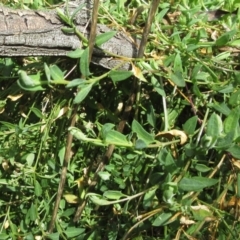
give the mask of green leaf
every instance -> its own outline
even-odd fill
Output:
[[[75,31],[75,29],[71,27],[62,27],[61,29],[64,34],[73,34]]]
[[[209,217],[212,218],[213,216],[212,212],[205,206],[203,205],[199,205],[201,206],[191,206],[190,208],[193,214],[195,220],[199,221],[203,221],[207,218]],[[201,207],[202,206],[204,207]]]
[[[120,191],[109,190],[105,192],[104,191],[103,197],[114,200],[118,200],[122,197],[127,197],[127,195],[121,193]]]
[[[95,42],[98,47],[99,47],[104,43],[106,42],[113,37],[114,37],[117,32],[118,31],[111,31],[107,32],[100,34],[96,36],[96,42]]]
[[[1,110],[6,106],[7,102],[7,100],[0,100],[0,110]]]
[[[35,195],[37,196],[41,196],[42,194],[42,188],[38,181],[36,179],[35,184]]]
[[[103,180],[106,181],[110,179],[111,175],[109,172],[105,171],[101,171],[99,172],[98,173],[99,177]]]
[[[9,184],[9,180],[7,179],[0,179],[0,184],[3,185],[8,185]]]
[[[214,108],[216,110],[220,113],[225,114],[223,115],[227,116],[229,115],[231,111],[227,105],[226,103],[222,102],[221,104],[215,103],[209,103],[208,106]]]
[[[110,71],[108,76],[112,79],[113,82],[116,82],[125,80],[131,76],[132,76],[133,72],[132,74],[132,71],[112,71],[114,70]]]
[[[229,52],[225,52],[221,53],[211,59],[214,61],[218,61],[217,62],[225,59],[230,58],[228,57],[232,54]]]
[[[211,170],[213,170],[207,166],[203,164],[196,164],[194,168],[198,171],[201,172],[207,172]]]
[[[76,210],[74,209],[76,208],[67,208],[61,215],[61,217],[68,217],[74,214]]]
[[[161,214],[156,218],[152,224],[152,225],[156,227],[166,225],[172,216],[174,214],[170,213],[163,213]]]
[[[70,19],[71,19],[72,22],[77,14],[78,13],[83,9],[84,6],[85,8],[86,4],[87,3],[83,3],[79,5],[73,12]]]
[[[196,63],[192,70],[192,76],[191,76],[194,80],[198,75],[199,77],[199,73],[203,74],[202,73],[201,71],[202,67],[202,63],[201,65],[198,61],[198,63]]]
[[[149,71],[153,71],[154,70],[150,64],[144,61],[140,61],[139,63],[143,70]],[[153,75],[152,77],[154,77]]]
[[[60,148],[58,155],[60,161],[61,167],[63,164],[65,153],[65,146],[61,147],[63,148]]]
[[[209,149],[215,147],[216,143],[217,143],[218,137],[216,136],[209,136],[205,134],[201,139],[201,144],[203,148]]]
[[[30,91],[38,91],[45,90],[41,85],[40,78],[39,80],[40,76],[39,73],[35,75],[26,75],[28,74],[24,71],[21,70],[17,73],[19,74],[19,78],[17,82],[19,87],[23,89],[23,90]]]
[[[150,125],[154,128],[156,128],[156,118],[153,106],[151,104],[150,106],[147,110],[147,120]]]
[[[145,142],[141,139],[137,139],[135,143],[135,149],[143,149],[147,147],[149,145],[145,144],[147,143]]]
[[[182,63],[181,57],[179,53],[177,53],[174,60],[174,64],[173,68],[175,73],[177,72],[181,72],[179,73],[183,72]]]
[[[227,151],[231,153],[232,156],[238,159],[240,159],[240,146],[236,145],[235,145],[231,147],[227,150]]]
[[[79,140],[83,141],[90,142],[93,144],[100,146],[105,146],[105,145],[101,139],[95,138],[89,138],[79,129],[75,127],[69,127],[69,129],[68,129],[73,136]]]
[[[203,65],[203,66],[205,69],[209,74],[212,78],[213,81],[216,82],[218,81],[218,77],[214,71],[209,67],[207,65]]]
[[[222,121],[219,115],[218,115],[214,113],[210,116],[210,117],[207,123],[206,132],[207,135],[213,137],[218,137],[222,134],[223,130],[223,126]]]
[[[84,228],[68,227],[64,232],[68,238],[72,238],[77,236],[85,232],[85,228]]]
[[[52,233],[47,235],[47,239],[54,240],[59,240],[60,235],[57,231],[56,233]]]
[[[156,195],[156,189],[155,189],[148,191],[144,196],[143,200],[143,204],[144,208],[152,207],[154,200],[154,199]]]
[[[173,182],[169,182],[171,178],[171,176],[172,175],[168,174],[168,178],[167,182],[163,184],[163,195],[162,197],[163,201],[167,203],[172,205],[174,202],[174,197],[178,191],[177,183]]]
[[[216,146],[215,144],[215,149],[217,149],[224,150],[224,151],[232,146],[234,144],[233,140],[234,142],[234,137],[235,133],[233,131],[228,133],[226,133],[228,134],[218,139]]]
[[[101,131],[101,135],[103,139],[105,139],[108,132],[114,128],[115,126],[115,125],[111,123],[107,123],[103,125]]]
[[[227,133],[232,132],[230,131],[236,132],[239,125],[239,117],[240,115],[239,108],[234,108],[236,109],[233,109],[226,119],[224,121],[224,132]]]
[[[228,45],[228,46],[235,47],[239,47],[240,45],[240,39],[236,39],[234,40],[229,42]]]
[[[204,188],[212,186],[218,183],[218,180],[216,179],[212,179],[203,177],[199,177],[187,178],[185,177],[179,182],[178,187],[184,191],[199,191],[203,189]]]
[[[191,135],[194,134],[197,124],[198,117],[196,116],[194,116],[192,117],[186,121],[183,125],[183,129],[184,131],[187,135]]]
[[[163,165],[166,172],[173,174],[175,173],[178,168],[176,164],[176,162],[172,155],[169,151],[162,151],[162,156],[161,153],[158,157],[159,159],[161,155],[161,158],[165,160],[163,160],[161,165]]]
[[[184,87],[185,86],[185,82],[181,72],[179,71],[174,72],[176,73],[172,73],[170,74],[170,78],[177,86],[181,87]]]
[[[9,234],[4,233],[0,233],[0,239],[2,240],[9,239]]]
[[[75,79],[71,81],[67,84],[66,88],[71,88],[84,84],[86,84],[87,80],[86,82],[86,79],[85,79],[77,78],[79,79]]]
[[[0,122],[0,123],[7,127],[7,128],[11,130],[15,130],[16,129],[16,125],[9,122],[1,121]]]
[[[69,17],[68,16],[64,14],[62,10],[58,8],[56,8],[57,14],[60,19],[65,23],[69,25],[71,25],[71,21]]]
[[[234,91],[234,87],[232,83],[229,84],[221,86],[217,86],[216,84],[216,86],[212,86],[212,90],[216,91],[220,93],[230,93]]]
[[[32,233],[28,233],[24,236],[24,240],[34,240],[34,237]]]
[[[86,197],[88,197],[91,201],[97,205],[103,206],[105,205],[109,205],[113,204],[112,202],[105,199],[103,199],[101,195],[90,193],[92,194],[87,194]]]
[[[158,94],[164,97],[166,96],[166,94],[163,88],[157,79],[153,76],[151,78],[151,82],[154,88],[157,92]]]
[[[237,91],[231,94],[229,101],[229,104],[234,107],[240,105],[240,90]]]
[[[32,203],[30,209],[29,210],[29,214],[31,221],[35,221],[37,218],[37,210],[36,206]]]
[[[56,65],[52,65],[51,67],[50,65],[50,73],[53,80],[60,80],[64,79],[64,74],[60,68]]]
[[[49,83],[50,83],[51,79],[50,69],[49,68],[47,64],[45,62],[44,65],[45,74]]]
[[[173,197],[175,196],[175,192],[173,187],[169,186],[168,188],[163,191],[163,201],[167,203],[172,205],[174,202]]]
[[[79,140],[83,140],[84,141],[88,139],[86,135],[79,129],[75,127],[69,127],[69,130],[71,134]]]
[[[132,143],[127,140],[126,136],[125,136],[119,132],[114,130],[111,130],[107,132],[106,137],[104,140],[105,140],[105,143],[109,144],[113,144],[117,146],[128,147],[132,147]]]
[[[236,30],[234,30],[226,32],[219,37],[216,41],[216,43],[215,41],[216,46],[220,47],[226,45],[230,40],[236,33]]]
[[[83,86],[79,89],[79,90],[74,100],[74,103],[77,104],[81,103],[86,97],[91,90],[93,85],[94,84],[87,84]]]
[[[136,133],[138,138],[139,139],[143,140],[146,144],[149,144],[155,141],[154,137],[150,134],[135,120],[133,120],[132,125],[132,131]]]
[[[45,117],[39,109],[32,107],[30,108],[33,113],[38,117],[41,119],[45,119]]]
[[[221,86],[213,86],[211,87],[213,91],[216,91],[220,93],[232,93],[234,91],[234,87],[232,83],[229,84]]]
[[[88,47],[83,51],[80,61],[80,71],[84,77],[87,77],[91,75],[90,71],[89,70],[89,47]]]
[[[158,15],[157,13],[156,20],[159,22],[161,22],[164,16],[169,12],[169,8],[167,7],[169,7],[168,3],[166,3],[165,7],[163,3],[160,7],[160,9],[162,9],[159,13]]]
[[[202,94],[200,90],[199,91],[199,87],[197,83],[194,83],[193,86],[193,92],[197,97],[201,98],[202,96]]]
[[[33,153],[29,153],[28,155],[27,153],[26,161],[29,167],[32,166],[33,163],[35,158],[35,154]]]
[[[83,49],[77,48],[76,50],[68,52],[67,55],[68,57],[76,59],[74,58],[80,58],[82,55],[84,51]]]

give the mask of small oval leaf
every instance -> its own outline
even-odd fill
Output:
[[[183,190],[186,191],[199,191],[203,189],[204,188],[212,186],[218,183],[218,181],[217,179],[213,179],[202,177],[198,177],[188,178],[184,177],[179,183],[178,187]]]
[[[103,199],[101,195],[93,194],[89,194],[87,195],[91,201],[97,205],[103,206],[106,205],[111,205],[112,203],[112,202],[105,199]]]
[[[53,79],[54,80],[60,80],[64,79],[64,74],[60,68],[56,65],[52,65],[51,67],[50,65],[50,69],[49,67],[51,76]]]
[[[142,139],[146,144],[149,144],[155,141],[154,137],[150,134],[135,120],[133,120],[132,125],[132,131],[136,133],[138,138],[138,139]]]
[[[106,42],[113,37],[114,37],[117,32],[118,31],[110,31],[108,32],[107,32],[100,34],[97,36],[96,37],[96,45],[99,47],[104,43]]]
[[[38,181],[36,179],[35,184],[35,195],[37,196],[41,196],[42,194],[42,188]]]
[[[185,87],[185,82],[181,72],[179,71],[174,72],[176,73],[171,73],[170,78],[177,86],[181,87]]]
[[[75,79],[71,81],[67,84],[66,88],[72,88],[78,86],[82,84],[85,84],[86,82],[86,80],[84,79],[77,78],[79,79]]]
[[[214,113],[210,116],[210,117],[207,123],[206,132],[206,133],[208,136],[212,136],[213,138],[213,136],[218,137],[222,134],[223,130],[223,124],[221,119],[220,116]]]
[[[103,196],[109,199],[116,200],[118,200],[122,197],[126,197],[128,196],[124,194],[119,191],[110,190],[105,192],[104,192]]]
[[[81,103],[86,97],[90,91],[92,87],[92,84],[88,84],[82,87],[81,88],[77,94],[74,100],[74,103],[77,104]]]
[[[127,140],[126,136],[125,136],[119,132],[117,131],[111,130],[109,131],[108,131],[106,135],[105,142],[108,144],[113,144],[117,146],[119,146],[132,147],[132,143]]]
[[[89,47],[87,47],[83,52],[81,57],[80,64],[80,70],[84,77],[87,77],[91,75],[90,71],[89,70]]]
[[[68,52],[67,55],[68,57],[73,58],[80,58],[82,55],[84,51],[83,49],[77,48],[76,50]]]
[[[133,73],[130,71],[110,71],[109,75],[108,76],[113,80],[111,81],[116,82],[125,80],[131,76],[132,76]]]
[[[99,177],[103,180],[106,181],[110,179],[111,175],[109,172],[105,171],[101,171],[99,172],[98,173]]]

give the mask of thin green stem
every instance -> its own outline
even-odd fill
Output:
[[[167,107],[166,98],[165,96],[162,96],[163,109],[164,115],[164,131],[168,131],[169,130],[168,115]],[[162,77],[160,77],[159,80],[160,80],[160,84],[162,88],[163,89],[164,89],[163,80],[162,82]]]
[[[207,108],[206,115],[205,113],[204,120],[203,121],[199,132],[198,135],[196,142],[197,146],[199,144],[202,134],[204,130],[204,128],[206,124],[209,112],[209,108]],[[212,97],[209,102],[211,103],[212,101]]]

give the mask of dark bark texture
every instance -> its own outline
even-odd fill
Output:
[[[0,5],[0,56],[52,56],[65,56],[70,51],[82,46],[81,40],[74,34],[66,34],[61,30],[64,25],[57,15],[56,10],[42,11],[20,10],[13,10]],[[119,32],[111,39],[102,45],[101,48],[114,54],[128,58],[134,58],[137,54],[136,44],[124,33]],[[91,11],[92,6],[88,3],[86,5],[76,16],[74,21],[79,31],[85,35],[88,39],[90,25]],[[93,52],[92,62],[93,62],[106,68],[110,69],[123,61],[119,58],[108,57],[102,50],[95,48]],[[68,8],[70,14],[83,2],[91,2],[86,0],[76,0],[68,3],[68,6],[65,6],[64,9]],[[98,24],[97,29],[97,34],[112,31],[107,26]],[[124,69],[128,69],[130,65],[127,61],[122,68]]]

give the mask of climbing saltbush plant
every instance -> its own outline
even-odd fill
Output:
[[[131,60],[129,71],[121,70],[121,66],[111,69],[107,69],[88,63],[89,51],[87,44],[63,57],[0,58],[0,79],[1,83],[0,102],[0,219],[0,239],[202,239],[239,239],[240,171],[240,132],[239,128],[240,108],[240,83],[238,47],[239,43],[239,13],[226,14],[214,21],[208,21],[205,10],[221,9],[233,13],[237,8],[238,1],[188,1],[169,3],[160,3],[148,37],[144,58]],[[133,39],[140,39],[147,18],[150,2],[107,0],[101,3],[98,22],[109,26],[114,30],[108,35],[101,35],[96,38],[99,47],[118,31],[123,31],[131,35]],[[73,135],[70,160],[68,164],[63,196],[60,201],[53,233],[48,232],[63,166],[68,132]],[[47,8],[52,4],[60,4],[60,1],[7,1],[3,4],[16,8]],[[60,11],[60,18],[68,23],[68,28],[75,28],[71,17]],[[125,120],[125,109],[133,92],[136,97]],[[76,210],[85,202],[80,218],[75,220]],[[110,146],[115,146],[109,159],[105,156]],[[76,124],[70,127],[72,116],[76,116]],[[123,130],[119,131],[121,120],[125,124]]]

